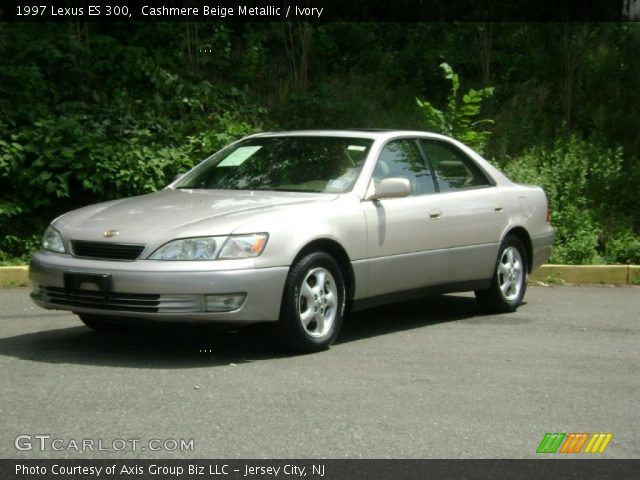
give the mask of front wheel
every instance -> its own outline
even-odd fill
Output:
[[[285,346],[292,350],[303,353],[315,352],[328,348],[335,340],[341,327],[345,309],[345,287],[342,273],[334,258],[323,252],[318,251],[306,255],[291,268],[285,284],[280,317],[276,329],[276,333]]]
[[[486,310],[497,313],[514,312],[522,302],[526,290],[528,265],[526,251],[522,243],[517,237],[510,236],[505,239],[501,245],[490,288],[475,292],[478,303]]]

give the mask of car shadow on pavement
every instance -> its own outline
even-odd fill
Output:
[[[478,306],[474,296],[447,295],[440,295],[416,300],[386,305],[373,309],[356,312],[346,319],[336,344],[351,342],[371,337],[382,335],[453,321],[470,319],[484,316],[484,313]]]
[[[78,326],[45,330],[0,339],[0,355],[12,356],[25,360],[49,363],[66,363],[113,367],[174,369],[229,365],[284,355],[265,339],[258,326],[244,328],[237,331],[223,331],[203,326],[193,326],[185,324],[167,324],[145,327],[124,328],[106,332],[97,332],[81,324],[78,319]]]
[[[292,355],[279,348],[271,338],[266,325],[257,325],[234,330],[222,330],[210,327],[184,324],[164,324],[146,328],[128,328],[111,332],[96,332],[80,324],[76,327],[58,328],[8,337],[0,338],[0,354],[25,360],[49,363],[66,363],[115,367],[172,369],[235,365],[263,359],[288,357]],[[393,304],[352,314],[346,319],[336,345],[345,344],[367,338],[424,327],[438,323],[478,317],[482,314],[472,297],[454,296],[447,295],[416,301]]]

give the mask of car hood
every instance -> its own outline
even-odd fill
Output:
[[[166,189],[155,193],[88,206],[65,214],[54,222],[54,226],[68,240],[110,241],[128,243],[154,244],[163,243],[171,239],[192,236],[227,235],[254,218],[273,209],[305,203],[334,200],[338,195],[313,194],[292,192],[173,190]],[[104,233],[109,230],[117,230],[119,234],[109,239],[105,238]]]

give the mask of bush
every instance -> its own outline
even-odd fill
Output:
[[[24,238],[11,235],[6,235],[0,239],[0,266],[15,265],[23,265],[28,263],[32,254],[39,248],[41,236],[37,235],[34,235]]]
[[[631,220],[624,216],[622,205],[617,205],[625,199],[616,199],[614,193],[625,180],[622,171],[623,154],[621,148],[611,149],[603,148],[595,142],[588,142],[576,136],[572,136],[567,139],[558,139],[552,148],[539,147],[531,149],[521,156],[508,161],[503,170],[515,182],[537,184],[543,187],[548,197],[552,221],[556,231],[556,245],[551,259],[551,263],[581,264],[600,263],[607,261],[626,263],[637,261],[639,239],[632,232]]]
[[[631,230],[627,230],[614,235],[610,238],[606,245],[606,254],[605,258],[608,263],[635,264],[640,264],[640,239]]]

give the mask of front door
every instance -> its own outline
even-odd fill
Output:
[[[441,198],[436,192],[431,170],[426,163],[415,138],[390,141],[383,149],[377,161],[372,178],[374,185],[384,178],[407,178],[412,188],[408,197],[362,202],[367,224],[369,269],[369,296],[373,296],[414,289],[444,282],[447,272],[447,251],[449,236],[442,222],[443,208]]]

